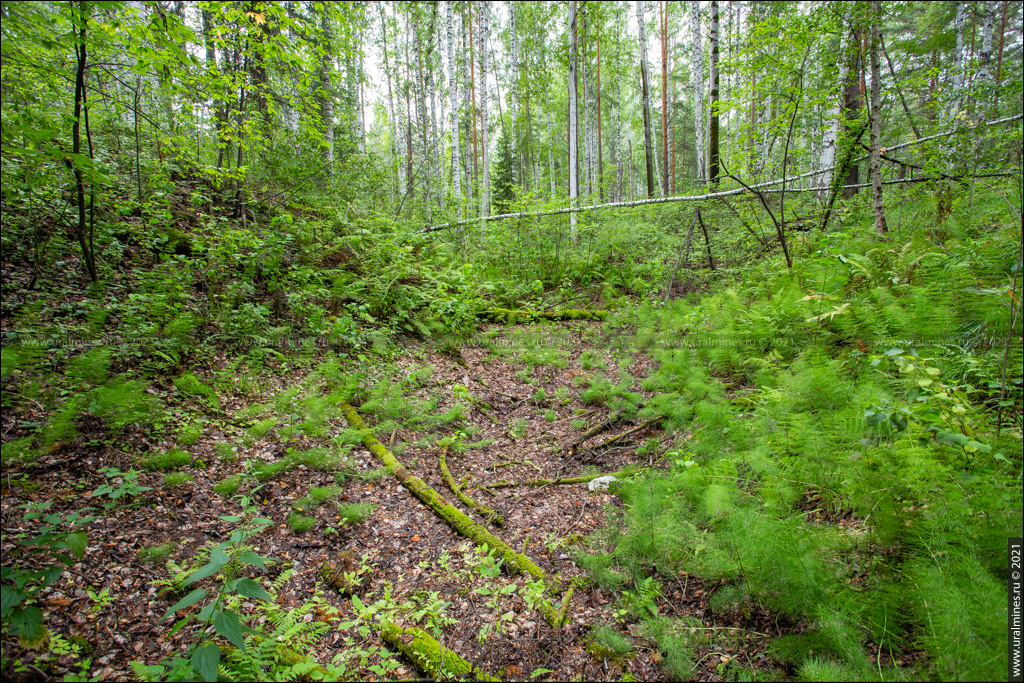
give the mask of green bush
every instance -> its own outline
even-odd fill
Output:
[[[162,453],[153,453],[141,459],[139,463],[140,467],[147,469],[169,470],[187,466],[192,460],[190,453],[177,449],[173,449]]]

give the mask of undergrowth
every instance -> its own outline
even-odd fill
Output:
[[[657,614],[655,581],[671,582],[681,572],[723,583],[710,607],[722,620],[755,606],[799,628],[771,644],[770,655],[802,680],[997,679],[1006,673],[1006,538],[1019,535],[1022,525],[1020,348],[1011,349],[1005,390],[1001,378],[1010,311],[1005,300],[1016,276],[1020,292],[1019,226],[993,231],[982,221],[1008,217],[991,202],[956,214],[940,234],[920,228],[896,239],[879,240],[867,230],[806,236],[804,249],[813,252],[789,268],[754,267],[738,281],[727,280],[698,302],[673,299],[666,307],[644,306],[630,314],[634,346],[650,353],[660,366],[643,384],[657,395],[640,410],[640,418],[660,415],[678,445],[663,456],[670,468],[623,482],[617,490],[624,504],[579,560],[603,587],[619,591],[628,619],[637,620],[668,655],[664,664],[674,677],[692,678],[702,631]],[[586,381],[583,399],[607,404],[630,396],[625,375],[617,382],[604,371]]]

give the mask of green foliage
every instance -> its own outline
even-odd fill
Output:
[[[314,517],[302,515],[297,511],[292,511],[287,518],[287,523],[292,530],[296,533],[303,533],[313,528],[316,524],[316,520]]]
[[[633,649],[633,644],[632,640],[615,629],[607,625],[600,625],[592,631],[591,636],[594,647],[597,651],[593,653],[600,657],[609,656],[616,657],[620,657],[629,653]]]
[[[152,488],[138,485],[138,479],[139,473],[134,470],[125,473],[114,467],[99,468],[98,472],[104,475],[108,481],[94,490],[89,496],[96,498],[106,497],[108,502],[103,503],[103,507],[108,510],[118,506],[122,498],[134,497],[146,491],[152,490]]]
[[[238,473],[227,477],[214,486],[214,491],[225,497],[232,497],[238,491],[245,479],[244,473]]]
[[[11,634],[18,637],[24,645],[38,644],[46,635],[42,611],[33,604],[38,594],[59,579],[65,567],[73,566],[85,556],[87,541],[85,532],[78,530],[96,518],[82,515],[82,510],[63,514],[47,512],[54,502],[48,501],[18,506],[23,511],[22,520],[35,528],[33,532],[12,534],[4,526],[3,543],[16,542],[12,556],[0,571],[2,600],[0,611],[5,629]]]
[[[140,561],[156,564],[164,564],[176,547],[174,541],[162,544],[141,548],[138,553]]]
[[[140,467],[147,469],[167,470],[180,468],[189,465],[192,460],[191,454],[185,451],[178,449],[172,449],[162,453],[153,453],[141,459],[139,462]]]
[[[205,602],[203,607],[198,613],[191,612],[175,624],[170,633],[176,632],[193,620],[212,628],[215,635],[243,653],[247,650],[246,633],[236,606],[241,598],[272,602],[273,598],[258,582],[241,574],[245,567],[265,568],[268,560],[256,554],[247,543],[250,539],[271,525],[271,520],[260,517],[255,507],[247,497],[240,500],[243,514],[221,516],[225,522],[238,525],[227,540],[211,548],[208,562],[189,574],[181,586],[186,587],[212,577],[218,582],[211,601],[204,602],[211,593],[207,588],[195,588],[169,608],[164,616],[165,620],[180,611]],[[225,646],[218,645],[214,640],[204,638],[191,644],[189,658],[177,657],[171,664],[172,670],[194,672],[203,680],[215,679]],[[162,669],[151,673],[158,677],[163,673]]]
[[[337,514],[343,524],[354,525],[361,523],[367,519],[376,507],[376,505],[367,503],[361,503],[343,502],[338,504],[337,510]]]
[[[192,476],[187,473],[181,472],[170,472],[164,475],[163,480],[164,487],[168,489],[176,488],[196,480]]]
[[[180,446],[190,446],[195,444],[201,438],[202,432],[202,427],[197,424],[189,424],[182,426],[175,442]]]

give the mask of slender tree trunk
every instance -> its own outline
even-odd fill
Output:
[[[662,176],[661,181],[664,195],[670,193],[669,178],[670,165],[669,160],[669,146],[668,123],[669,114],[668,105],[668,26],[668,5],[659,0],[661,39],[662,100]]]
[[[838,81],[840,91],[832,97],[832,103],[827,111],[819,158],[818,167],[821,173],[815,179],[815,184],[819,188],[818,197],[823,203],[826,199],[832,184],[832,179],[836,173],[835,168],[837,147],[843,124],[843,98],[850,68],[850,60],[846,54],[850,47],[849,30],[844,20],[841,36],[838,42],[839,52],[838,66],[839,64]]]
[[[522,159],[520,140],[518,129],[520,116],[519,89],[519,58],[518,39],[516,21],[517,3],[513,2],[508,5],[510,20],[509,28],[511,85],[509,89],[509,104],[512,122],[509,129],[511,134],[509,142],[513,151],[514,167],[516,171],[516,179],[520,185],[524,185],[525,176]]]
[[[454,24],[453,17],[453,6],[454,0],[449,0],[446,5],[446,46],[449,71],[450,127],[452,150],[451,158],[455,200],[459,208],[459,217],[461,221],[464,217],[464,208],[461,185],[460,152],[460,145],[458,125],[458,113],[456,75],[456,65],[454,56],[453,43]]]
[[[871,120],[870,143],[870,159],[872,182],[872,194],[876,231],[878,235],[884,235],[888,230],[885,217],[882,188],[880,151],[881,147],[880,135],[881,121],[881,75],[879,53],[881,38],[881,3],[874,0],[871,4],[871,30],[870,57],[871,78],[870,109]]]
[[[596,42],[596,98],[597,120],[597,162],[598,174],[597,181],[600,202],[604,202],[604,170],[602,148],[602,120],[601,87],[600,68],[601,64],[600,45],[600,41],[603,24],[600,15],[600,7],[598,4],[597,13]]]
[[[847,78],[844,90],[844,119],[849,122],[846,128],[847,139],[851,138],[857,130],[863,130],[859,122],[862,106],[859,73],[861,69],[861,33],[859,21],[855,19],[852,31],[852,44],[851,63],[847,73]],[[846,174],[843,185],[855,185],[859,183],[859,167],[857,163],[851,163]],[[849,197],[858,193],[856,188],[843,189],[842,196]]]
[[[1002,67],[1005,36],[1005,31],[1008,14],[1008,0],[1004,0],[1000,25],[999,40],[996,69],[995,75],[996,91],[998,96],[998,87],[1002,77]]]
[[[423,50],[422,39],[419,29],[419,21],[414,19],[413,24],[416,51],[417,93],[416,101],[417,125],[419,129],[419,143],[418,166],[423,185],[425,214],[427,222],[431,222],[431,187],[432,183],[431,172],[428,164],[429,158],[428,127],[426,99],[427,84],[425,77],[423,63]]]
[[[570,207],[576,208],[578,201],[579,193],[578,178],[577,101],[578,37],[578,8],[576,0],[572,0],[570,10],[570,39],[571,43],[569,61],[568,96],[569,103],[568,122],[568,150],[569,160],[568,175]],[[570,233],[571,241],[575,245],[578,239],[577,234],[578,216],[573,211],[570,215]]]
[[[698,0],[691,0],[691,32],[693,41],[692,46],[692,64],[694,99],[695,129],[695,152],[697,164],[697,180],[702,183],[707,180],[706,159],[705,124],[703,77],[703,50],[701,36],[701,30],[699,4]]]
[[[964,32],[966,20],[967,1],[957,0],[956,5],[954,24],[955,40],[955,54],[953,80],[953,92],[952,113],[955,117],[961,106],[967,66],[965,58]]]
[[[321,27],[323,43],[319,66],[320,94],[320,112],[324,138],[323,161],[327,165],[326,172],[328,176],[332,176],[334,171],[332,161],[334,157],[334,113],[333,106],[334,98],[332,81],[333,61],[333,27],[329,9],[321,6]]]
[[[982,118],[985,118],[989,111],[994,111],[994,103],[991,98],[991,85],[993,81],[991,66],[993,47],[993,38],[996,8],[998,4],[997,0],[987,0],[984,5],[982,24],[982,33],[981,44],[978,55],[978,61],[979,71],[978,76],[979,84],[982,88],[983,100],[986,104],[982,109]]]
[[[550,89],[547,92],[547,118],[549,141],[548,147],[549,177],[550,183],[549,198],[553,199],[556,195],[556,171],[554,155],[553,151],[557,141],[554,131],[553,120],[551,109],[551,102]]]
[[[393,191],[397,191],[400,186],[399,170],[400,166],[398,145],[399,141],[399,127],[395,112],[394,97],[388,51],[388,39],[387,22],[384,11],[384,3],[378,5],[380,13],[382,32],[382,47],[384,63],[384,69],[387,83],[388,103],[388,110],[390,122],[390,140],[391,166],[393,177]],[[395,199],[393,195],[393,203]]]
[[[484,0],[481,4],[480,51],[481,95],[481,133],[483,160],[482,167],[481,215],[485,217],[490,215],[490,173],[488,84],[487,80],[488,58],[489,16],[490,4],[489,0]]]
[[[78,31],[78,43],[74,46],[77,59],[76,64],[74,118],[72,129],[73,143],[73,152],[76,156],[75,161],[65,161],[73,170],[76,186],[78,218],[76,234],[91,282],[98,282],[98,275],[91,240],[91,235],[87,235],[87,226],[84,177],[80,161],[76,158],[81,156],[82,149],[81,138],[81,125],[87,113],[85,78],[87,67],[87,52],[86,43],[88,18],[81,0],[76,5],[72,5],[72,14],[77,15]]]
[[[718,67],[719,55],[719,9],[717,0],[712,0],[711,5],[710,60],[710,109],[711,107],[709,134],[709,175],[711,182],[717,185],[719,180],[719,127],[720,123],[718,110],[719,90],[719,71]]]
[[[653,198],[655,194],[655,186],[653,162],[655,153],[652,137],[652,117],[649,85],[650,81],[647,54],[647,43],[643,0],[636,0],[636,8],[641,57],[641,76],[646,166],[647,188],[648,196]]]
[[[472,2],[466,2],[469,22],[469,66],[470,70],[471,120],[473,146],[473,184],[477,193],[479,186],[479,154],[478,145],[476,91],[475,59],[477,50],[473,33]]]

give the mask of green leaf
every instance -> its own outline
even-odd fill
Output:
[[[216,632],[227,639],[241,651],[245,652],[245,643],[241,624],[238,616],[233,610],[219,611],[214,617],[214,627]]]
[[[83,558],[85,553],[87,542],[86,534],[82,532],[75,532],[67,535],[65,541],[70,551],[79,559]]]
[[[5,585],[0,588],[0,616],[6,617],[10,614],[11,610],[29,596],[27,592],[15,587]]]
[[[196,604],[202,600],[208,594],[206,589],[200,588],[192,591],[172,606],[167,611],[162,619],[166,619],[177,612],[181,610]]]
[[[267,558],[264,558],[252,551],[246,551],[238,556],[239,560],[244,563],[256,566],[262,569],[266,569],[266,563]]]
[[[952,446],[968,444],[967,443],[971,440],[965,435],[942,430],[936,430],[936,436],[937,440],[944,444]]]
[[[263,600],[272,603],[273,599],[257,582],[250,578],[243,578],[237,584],[236,589],[238,593],[246,597]]]
[[[28,640],[34,640],[40,636],[43,629],[42,622],[42,614],[40,610],[33,606],[22,609],[14,609],[8,623],[10,632],[24,637]]]
[[[191,574],[185,582],[186,586],[200,580],[217,574],[227,563],[227,561],[221,562],[214,562],[212,561]],[[211,553],[211,557],[217,552],[215,551]]]
[[[196,648],[193,652],[191,657],[191,661],[193,668],[200,676],[203,680],[212,682],[217,680],[217,671],[221,654],[219,649],[215,644],[209,643],[204,646]]]

